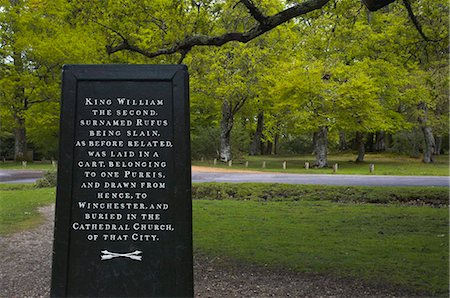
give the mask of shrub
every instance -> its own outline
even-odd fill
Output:
[[[413,129],[408,131],[401,131],[393,135],[393,142],[388,150],[388,151],[397,153],[406,154],[412,157],[419,157],[421,152],[423,148],[423,136],[421,132],[417,129]]]
[[[57,172],[55,171],[49,171],[45,172],[43,177],[40,179],[36,181],[36,187],[39,188],[52,187],[56,187],[57,183]]]
[[[289,135],[280,141],[280,146],[280,150],[279,150],[281,154],[309,154],[314,151],[312,139],[312,134],[302,134],[300,135]]]
[[[219,154],[220,142],[220,127],[210,126],[212,127],[197,127],[191,130],[191,155],[192,159],[197,160],[203,158],[217,158]],[[235,123],[231,133],[231,141],[232,159],[238,159],[248,152],[249,144],[248,132],[245,129],[241,123]]]
[[[217,127],[197,127],[196,129],[191,130],[191,155],[193,159],[200,159],[201,157],[212,158],[218,157],[217,156],[219,148],[219,141],[220,129]]]

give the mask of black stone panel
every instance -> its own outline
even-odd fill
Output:
[[[192,223],[189,138],[188,77],[186,67],[178,65],[69,65],[64,67],[61,118],[60,147],[51,296],[56,297],[188,297],[193,295],[192,266]]]

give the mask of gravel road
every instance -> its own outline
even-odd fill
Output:
[[[448,176],[399,176],[377,175],[337,175],[315,174],[293,174],[250,171],[245,171],[233,169],[214,168],[193,166],[192,169],[192,182],[216,182],[235,183],[248,182],[271,183],[304,184],[329,185],[356,186],[432,186],[449,187],[450,180]],[[33,183],[44,174],[42,171],[12,170],[0,170],[0,183]]]
[[[0,169],[0,183],[34,183],[37,179],[42,177],[43,175],[43,171],[37,170],[8,170]]]
[[[199,167],[192,167],[192,182],[215,182],[236,183],[247,182],[270,183],[303,184],[328,185],[355,186],[432,186],[449,187],[449,176],[401,176],[379,175],[353,175],[321,174],[295,174],[268,172],[244,171],[229,170],[213,168]]]
[[[319,297],[420,297],[411,293],[398,288],[375,285],[368,285],[352,279],[338,279],[321,275],[301,274],[283,270],[275,270],[259,266],[244,264],[218,258],[213,258],[197,252],[194,257],[195,291],[195,297]],[[53,205],[39,209],[45,218],[45,222],[40,226],[32,230],[14,234],[8,237],[0,236],[0,257],[2,261],[0,268],[0,297],[8,298],[37,297],[49,297],[54,208]]]

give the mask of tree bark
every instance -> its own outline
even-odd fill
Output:
[[[250,145],[249,151],[249,155],[255,156],[253,155],[263,154],[262,137],[264,122],[264,114],[263,112],[259,112],[257,116],[257,125],[256,130],[254,134],[252,142]]]
[[[14,154],[14,160],[17,161],[22,161],[27,160],[27,144],[26,137],[25,120],[22,116],[15,114],[14,117],[15,122],[14,135],[15,139]]]
[[[367,151],[370,152],[374,152],[374,133],[368,133],[367,136],[367,143],[366,141]]]
[[[278,154],[278,147],[279,139],[279,135],[277,132],[274,137],[274,143],[273,150],[273,154],[276,155]]]
[[[316,155],[316,151],[317,141],[318,132],[314,132],[312,138],[312,144],[313,150],[312,155]]]
[[[426,163],[431,163],[435,160],[433,158],[433,154],[435,151],[435,141],[433,136],[431,127],[424,125],[425,126],[421,126],[422,134],[423,132],[425,144],[423,152],[423,162]]]
[[[419,114],[418,119],[424,138],[423,160],[421,160],[425,163],[432,163],[433,161],[433,154],[435,151],[435,140],[432,131],[431,127],[428,124],[427,117],[428,109],[426,103],[422,102],[418,104],[418,108],[422,113],[423,114]]]
[[[340,132],[339,133],[339,149],[340,151],[344,151],[348,150],[348,144],[346,138],[346,133],[342,131]]]
[[[436,155],[440,155],[442,150],[442,136],[435,136],[435,149],[434,154]]]
[[[386,150],[386,148],[385,135],[386,135],[384,131],[377,131],[375,135],[375,151],[380,152],[382,152]]]
[[[393,144],[393,135],[391,134],[384,134],[386,135],[385,138],[385,148],[390,148]]]
[[[266,155],[270,155],[272,154],[273,144],[271,141],[267,141],[266,149],[265,153]]]
[[[325,126],[321,126],[317,132],[315,136],[316,136],[315,145],[315,151],[316,159],[315,166],[318,168],[322,168],[328,166],[327,159],[328,130],[329,129]]]
[[[364,134],[361,132],[357,132],[356,135],[356,141],[358,148],[358,158],[357,156],[356,162],[362,162],[364,161],[365,153],[365,149]]]
[[[20,83],[20,79],[18,76],[17,80],[17,84],[14,90],[14,99],[15,105],[13,113],[14,125],[14,130],[15,144],[14,157],[15,161],[22,161],[27,160],[27,142],[25,124],[25,119],[23,113],[25,111],[28,109],[28,102],[25,96],[25,91],[24,87]],[[22,58],[22,53],[19,51],[13,51],[12,57],[14,61],[14,69],[17,74],[22,74],[24,69]],[[17,3],[12,0],[11,4],[16,5]]]
[[[232,158],[231,149],[231,132],[234,122],[234,116],[230,104],[225,99],[222,104],[222,117],[220,127],[220,149],[219,156],[220,160],[224,162],[228,162]]]

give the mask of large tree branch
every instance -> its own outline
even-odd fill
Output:
[[[248,98],[248,96],[244,96],[240,98],[232,108],[232,113],[235,114],[243,107]]]
[[[194,46],[220,46],[231,41],[237,41],[242,43],[246,43],[284,23],[296,17],[321,8],[331,0],[307,0],[272,16],[265,17],[259,9],[249,0],[240,1],[249,9],[250,13],[258,22],[256,26],[245,32],[234,32],[228,33],[218,36],[191,36],[186,38],[169,48],[165,48],[154,51],[145,50],[131,44],[122,35],[118,35],[124,40],[116,46],[108,46],[106,51],[110,54],[125,50],[139,53],[149,58],[153,58],[162,55],[167,55],[191,50]]]
[[[255,20],[256,20],[260,23],[264,23],[267,19],[267,15],[266,17],[254,4],[252,0],[242,0],[239,2],[246,6],[249,12]]]
[[[50,98],[46,98],[44,99],[32,101],[28,101],[28,103],[29,105],[38,103],[47,102],[51,100]]]
[[[185,50],[187,51],[181,51],[180,53],[181,55],[177,63],[177,64],[181,64],[185,58],[186,56],[189,52],[189,50]]]
[[[181,53],[181,57],[179,61],[183,60],[186,53],[196,46],[221,46],[229,42],[234,41],[246,43],[288,21],[294,18],[319,9],[332,0],[306,0],[271,16],[265,16],[263,12],[253,3],[253,0],[241,0],[237,3],[242,3],[248,10],[250,14],[258,23],[255,27],[243,32],[231,32],[216,36],[207,36],[203,35],[193,36],[189,36],[176,43],[171,47],[164,48],[154,51],[148,51],[132,44],[119,32],[103,25],[105,27],[110,29],[121,37],[122,42],[115,46],[107,45],[107,51],[109,55],[117,52],[126,50],[138,53],[149,58],[177,53]],[[371,10],[377,10],[396,0],[363,0],[363,3]],[[409,4],[409,0],[403,0],[410,16],[414,24],[423,38],[428,41],[414,15]]]
[[[433,41],[427,37],[424,33],[420,24],[412,10],[412,8],[409,0],[403,0],[403,2],[408,12],[409,17],[414,25],[418,32],[425,41]]]
[[[105,28],[106,29],[110,30],[116,34],[117,34],[125,43],[127,39],[126,39],[124,35],[123,35],[118,31],[112,28],[101,23],[100,23],[92,18],[88,18],[88,19],[97,24]]]

